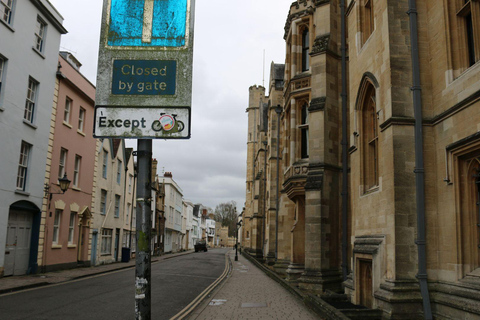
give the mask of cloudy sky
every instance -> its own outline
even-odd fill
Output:
[[[217,204],[232,200],[236,201],[238,212],[244,207],[245,197],[247,125],[248,88],[253,85],[262,85],[264,79],[267,85],[269,78],[270,62],[284,63],[285,56],[284,27],[291,0],[196,0],[195,15],[192,120],[191,140],[154,140],[153,147],[154,158],[159,162],[159,175],[163,170],[172,172],[174,179],[183,190],[184,198],[196,203],[201,203],[214,209]],[[83,65],[81,71],[92,83],[96,84],[96,73],[102,4],[102,0],[48,0],[54,5],[64,18],[64,25],[69,33],[63,36],[60,50],[72,52]],[[136,148],[136,140],[127,140],[127,146]]]

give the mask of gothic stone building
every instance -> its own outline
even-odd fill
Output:
[[[351,303],[380,310],[384,319],[429,318],[429,312],[435,319],[467,319],[480,317],[480,220],[480,8],[480,2],[472,0],[397,0],[346,0],[344,8],[346,24],[347,66],[345,79],[341,75],[341,0],[305,0],[292,2],[285,27],[286,57],[284,65],[272,64],[268,96],[263,87],[250,87],[247,169],[247,194],[242,241],[245,250],[270,266],[292,284],[309,293],[344,292]],[[347,123],[348,159],[348,202],[342,201],[342,123]],[[342,117],[342,80],[346,82],[347,118]],[[342,222],[342,208],[347,208],[347,220]]]

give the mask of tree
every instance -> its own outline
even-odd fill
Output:
[[[238,216],[236,210],[236,202],[232,200],[228,202],[222,203],[217,205],[215,209],[215,221],[221,222],[223,227],[228,226],[228,236],[234,236],[235,234],[237,220]]]

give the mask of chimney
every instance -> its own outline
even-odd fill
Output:
[[[152,180],[151,180],[153,184],[155,182],[155,178],[157,174],[157,169],[158,161],[155,159],[153,159],[152,162],[152,173],[151,171],[152,176]]]
[[[164,177],[171,178],[173,178],[173,176],[171,172],[165,172],[164,175]]]

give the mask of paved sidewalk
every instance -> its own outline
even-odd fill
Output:
[[[303,303],[275,281],[270,278],[262,271],[241,255],[238,255],[238,261],[234,261],[235,251],[230,250],[230,258],[232,262],[232,272],[228,279],[219,287],[207,301],[198,307],[188,318],[201,320],[206,319],[210,320],[245,319],[285,319],[292,320],[297,319],[301,320],[316,319],[320,319],[317,315],[307,308]]]
[[[135,267],[135,257],[128,262],[120,262],[92,267],[77,268],[40,274],[16,276],[12,276],[0,278],[0,294],[42,286],[64,282],[114,271]],[[162,260],[172,258],[176,256],[193,253],[193,249],[185,252],[155,256],[152,257],[152,263]]]

